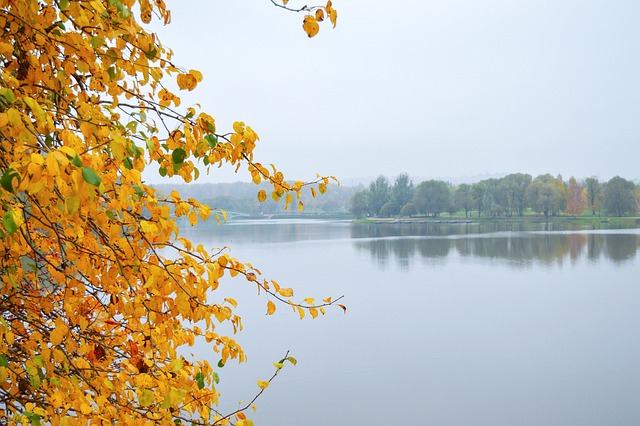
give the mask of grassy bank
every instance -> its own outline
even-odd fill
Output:
[[[424,217],[424,216],[393,218],[373,218],[357,219],[356,222],[361,223],[470,223],[554,223],[581,226],[587,227],[597,225],[606,225],[618,228],[634,228],[640,226],[640,218],[636,217],[577,216],[579,217],[563,216],[546,217],[543,215],[530,215],[506,217],[466,217],[453,215],[455,216]]]

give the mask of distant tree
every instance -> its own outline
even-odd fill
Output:
[[[464,210],[465,214],[465,218],[469,216],[469,212],[473,209],[476,203],[471,185],[465,184],[460,184],[456,190],[453,199],[457,210]]]
[[[365,188],[354,193],[351,198],[350,203],[350,210],[353,215],[359,218],[364,217],[371,214],[368,203],[369,197],[369,192]]]
[[[636,187],[634,183],[618,176],[615,176],[606,183],[603,190],[604,206],[609,213],[618,216],[622,216],[628,213],[635,213],[637,209],[636,192]]]
[[[505,200],[506,212],[508,216],[515,214],[522,217],[527,204],[526,191],[532,181],[531,175],[519,173],[516,174],[511,174],[501,179],[499,187],[503,193],[501,199]]]
[[[375,181],[370,184],[368,192],[368,203],[370,214],[374,215],[378,215],[383,205],[390,201],[391,189],[388,180],[384,175],[379,175]]]
[[[572,216],[577,216],[583,213],[586,206],[587,201],[586,192],[584,186],[578,183],[574,177],[570,177],[567,193],[567,200],[565,209],[566,213]]]
[[[501,185],[502,181],[494,178],[483,180],[485,187],[483,203],[486,214],[487,213],[494,217],[498,216],[502,214],[509,215],[507,205],[508,201],[504,185]]]
[[[414,197],[414,202],[419,212],[436,217],[443,211],[448,211],[450,203],[450,194],[448,186],[445,182],[437,180],[428,180],[417,185]]]
[[[590,177],[585,180],[586,195],[588,207],[592,211],[592,215],[596,215],[596,210],[599,210],[600,206],[600,198],[602,190],[602,186],[599,181],[596,177]]]
[[[458,210],[455,204],[455,197],[457,190],[455,187],[448,185],[449,193],[449,206],[447,210],[447,213],[448,211],[450,217],[454,217],[453,216]]]
[[[486,184],[483,180],[472,185],[473,198],[476,204],[475,206],[478,213],[478,217],[482,216],[484,206],[483,204],[484,198],[484,194],[486,190]]]
[[[400,215],[404,217],[411,217],[417,214],[417,209],[414,203],[413,202],[409,202],[403,206],[401,210]]]
[[[383,217],[390,217],[396,215],[395,210],[393,204],[390,202],[386,202],[381,208],[379,212],[378,216]]]
[[[393,209],[392,214],[398,214],[402,208],[404,206],[412,200],[414,195],[414,187],[413,183],[410,179],[408,174],[403,173],[396,178],[393,186],[391,189],[391,201]]]
[[[566,195],[561,177],[555,178],[549,174],[545,174],[536,177],[529,186],[526,192],[529,204],[534,211],[541,212],[546,216],[557,216],[564,208],[566,204]]]

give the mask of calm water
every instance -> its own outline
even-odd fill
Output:
[[[223,284],[220,295],[237,297],[245,329],[237,338],[249,355],[249,363],[238,366],[229,364],[220,371],[223,413],[237,407],[238,400],[249,400],[257,390],[256,380],[269,378],[273,371],[272,362],[281,358],[288,349],[299,361],[296,367],[287,366],[257,402],[258,410],[251,418],[261,425],[640,425],[640,230],[580,230],[526,229],[513,225],[498,227],[471,225],[361,225],[342,222],[229,222],[219,228],[197,228],[186,235],[210,248],[231,245],[231,256],[249,262],[283,286],[296,288],[296,298],[343,296],[349,312],[343,316],[341,309],[330,309],[325,317],[300,321],[290,309],[281,305],[273,317],[264,316],[266,299],[249,284],[236,279]],[[199,356],[209,356],[210,350],[204,346],[194,348]]]

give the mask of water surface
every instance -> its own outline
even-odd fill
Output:
[[[286,367],[258,401],[253,420],[262,425],[383,425],[396,424],[445,425],[640,425],[640,345],[639,230],[573,230],[544,227],[457,225],[366,225],[343,222],[296,221],[236,222],[210,228],[201,227],[186,235],[210,248],[230,245],[232,256],[249,262],[283,286],[296,288],[296,297],[345,296],[348,314],[333,308],[321,319],[300,321],[290,309],[280,305],[274,317],[265,316],[266,298],[249,285],[235,279],[222,284],[220,294],[237,297],[245,329],[237,338],[249,354],[249,363],[238,366],[227,365],[221,371],[222,412],[236,407],[239,399],[249,400],[257,390],[256,380],[270,377],[275,362],[288,350],[299,360],[297,367]],[[193,349],[217,362],[208,348],[201,346]]]

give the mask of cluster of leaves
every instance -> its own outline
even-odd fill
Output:
[[[171,62],[172,52],[138,22],[149,23],[153,16],[167,24],[171,15],[162,0],[44,0],[40,1],[0,0],[0,291],[0,422],[68,425],[93,423],[168,424],[187,420],[196,424],[250,424],[242,410],[226,415],[216,411],[219,394],[215,387],[220,377],[208,360],[189,360],[180,355],[180,348],[202,338],[211,345],[220,368],[229,360],[245,361],[245,353],[232,337],[219,331],[219,324],[226,323],[234,333],[242,328],[241,318],[234,313],[237,302],[230,297],[212,303],[211,298],[225,276],[242,277],[268,297],[267,313],[274,313],[274,301],[283,301],[300,314],[315,316],[336,300],[293,302],[293,291],[260,277],[260,271],[231,257],[225,250],[209,250],[181,237],[175,218],[186,217],[192,225],[213,215],[220,220],[224,213],[173,192],[164,200],[142,181],[142,172],[149,162],[158,162],[161,176],[180,175],[187,183],[199,177],[198,165],[248,167],[257,183],[265,180],[273,185],[273,197],[285,197],[287,204],[306,187],[323,192],[330,178],[320,177],[314,182],[287,185],[281,172],[254,162],[253,153],[259,135],[241,121],[233,124],[231,133],[218,133],[214,117],[193,108],[179,109],[181,99],[165,87],[169,78],[182,90],[193,90],[202,79],[200,72],[182,69]]]
[[[325,6],[309,6],[305,5],[297,9],[289,7],[289,0],[282,0],[282,5],[274,0],[270,0],[274,5],[296,12],[305,12],[306,14],[303,20],[303,28],[304,30],[310,38],[318,34],[320,27],[319,23],[323,21],[328,18],[335,29],[337,22],[337,10],[333,8],[332,1],[328,0]]]

